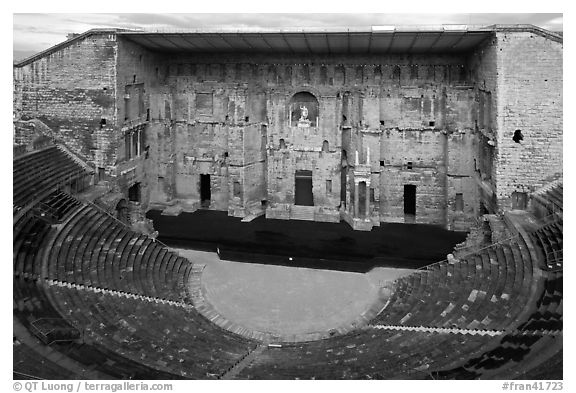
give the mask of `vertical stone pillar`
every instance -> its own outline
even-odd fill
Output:
[[[369,219],[370,217],[369,213],[370,199],[370,189],[368,183],[366,183],[365,202],[365,219]]]
[[[354,217],[356,217],[356,219],[359,215],[359,184],[356,180],[354,183],[355,188],[354,203]]]

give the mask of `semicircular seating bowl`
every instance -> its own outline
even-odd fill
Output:
[[[15,351],[15,372],[35,374],[40,365],[47,363],[59,377],[68,369],[70,378],[135,378],[139,379],[220,378],[240,363],[237,378],[280,379],[356,379],[495,378],[535,371],[543,360],[536,355],[549,347],[558,352],[558,335],[562,328],[562,272],[550,272],[541,277],[536,274],[539,256],[534,256],[524,238],[493,246],[452,263],[434,264],[396,281],[388,303],[370,325],[347,334],[306,343],[282,343],[282,347],[268,347],[218,327],[197,312],[189,297],[187,287],[193,264],[152,239],[132,231],[94,206],[81,203],[65,193],[49,194],[28,208],[29,215],[15,209],[14,236],[14,316],[18,347]],[[35,334],[41,321],[59,321],[70,335],[78,333],[79,337],[44,345]],[[244,364],[242,360],[258,347],[260,351],[255,358]],[[43,216],[33,206],[48,206],[49,217]],[[472,333],[479,331],[497,331],[494,336]],[[447,331],[443,328],[459,328],[462,332]],[[541,236],[547,236],[551,232],[543,230]]]

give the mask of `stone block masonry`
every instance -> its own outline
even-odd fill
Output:
[[[562,172],[562,39],[528,29],[496,28],[469,52],[447,50],[443,53],[335,54],[301,54],[229,52],[162,52],[141,47],[128,37],[108,32],[88,32],[15,67],[14,93],[15,139],[29,143],[40,136],[26,121],[33,119],[52,136],[78,153],[110,181],[112,191],[125,195],[137,182],[141,188],[140,207],[173,208],[176,204],[189,212],[200,207],[224,211],[239,218],[264,213],[271,218],[334,221],[345,220],[361,230],[383,222],[413,222],[434,224],[465,231],[481,213],[518,208],[523,196]],[[519,131],[524,139],[512,140]]]
[[[114,164],[116,147],[113,143],[116,117],[116,70],[117,38],[115,34],[98,34],[86,36],[61,49],[22,66],[14,68],[15,91],[21,96],[15,109],[16,117],[23,120],[39,119],[51,129],[55,138],[68,146],[93,166],[100,167]]]
[[[544,185],[547,179],[562,172],[563,154],[563,80],[562,76],[563,44],[529,32],[514,33],[500,32],[497,36],[498,104],[497,135],[496,180],[498,204],[501,210],[506,211],[513,207],[512,195],[514,192],[529,193]],[[516,130],[520,130],[523,138],[518,144],[512,139]]]

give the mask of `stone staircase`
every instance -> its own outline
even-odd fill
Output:
[[[250,352],[230,369],[222,375],[221,375],[219,379],[226,380],[230,380],[235,378],[242,370],[248,366],[261,354],[262,354],[267,347],[267,344],[264,343],[257,346],[254,350]]]
[[[291,207],[290,215],[290,219],[297,220],[314,221],[314,217],[315,207],[313,206],[303,206],[295,205]]]

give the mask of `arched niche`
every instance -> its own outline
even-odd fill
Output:
[[[294,94],[290,100],[289,108],[290,116],[290,126],[297,126],[300,124],[306,124],[311,127],[318,127],[319,109],[319,104],[317,98],[309,92],[303,91]]]
[[[125,199],[121,199],[117,204],[115,208],[116,212],[116,218],[120,221],[126,224],[129,224],[128,215],[128,205],[126,200]]]

